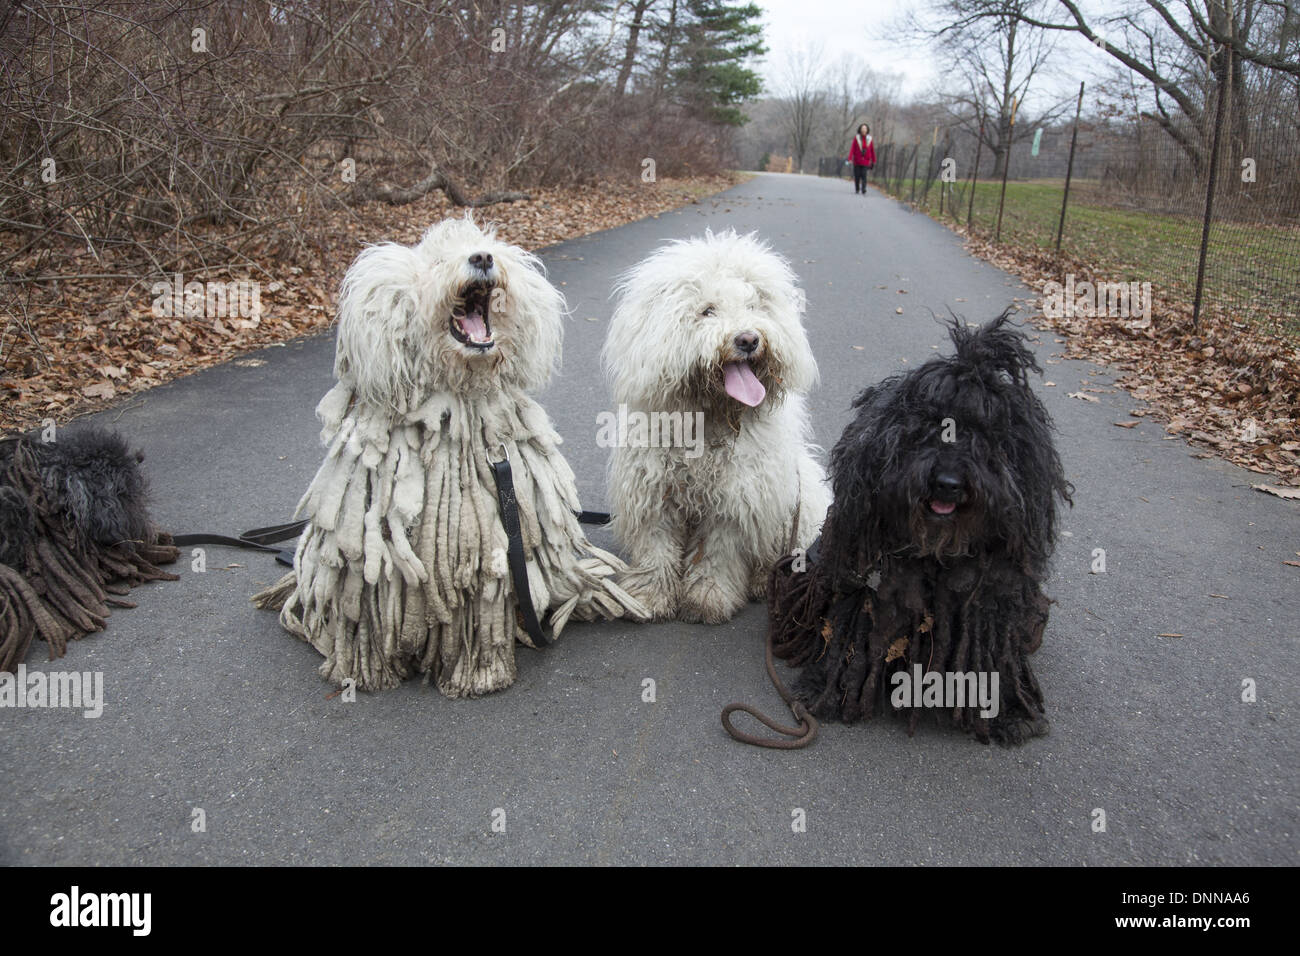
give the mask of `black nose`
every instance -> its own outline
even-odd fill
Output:
[[[733,341],[735,345],[741,352],[747,353],[752,353],[758,349],[760,343],[760,339],[757,333],[750,331],[746,331],[736,335]]]
[[[965,485],[961,477],[950,472],[938,472],[933,475],[932,481],[935,491],[944,497],[954,499],[960,495]]]
[[[493,268],[493,258],[491,254],[482,252],[470,255],[468,261],[471,266],[485,272]]]

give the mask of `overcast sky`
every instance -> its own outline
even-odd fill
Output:
[[[891,35],[889,24],[916,0],[755,0],[765,10],[766,42],[769,48],[762,71],[770,89],[783,68],[788,52],[801,46],[822,44],[827,62],[836,60],[842,53],[855,53],[865,58],[874,69],[892,71],[904,75],[904,95],[919,94],[927,90],[935,76],[928,51],[921,49],[911,50]]]
[[[769,50],[760,69],[769,93],[776,88],[790,51],[820,43],[827,63],[835,61],[843,52],[860,54],[876,70],[896,72],[903,77],[903,97],[922,96],[929,92],[938,78],[933,54],[925,45],[915,46],[901,40],[891,26],[908,10],[919,4],[924,8],[926,0],[754,0],[765,12],[765,40]],[[1070,99],[1081,79],[1093,80],[1101,72],[1115,68],[1107,55],[1075,35],[1058,35],[1054,68],[1035,84],[1037,94],[1050,99]],[[1105,0],[1094,0],[1084,7],[1092,13],[1109,5]]]

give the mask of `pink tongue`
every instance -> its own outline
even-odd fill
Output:
[[[936,500],[930,500],[930,506],[932,511],[937,514],[944,515],[950,514],[955,510],[956,504],[951,502],[944,502]]]
[[[763,401],[766,393],[765,388],[752,371],[748,362],[729,362],[723,366],[724,386],[728,395],[748,406],[755,407]]]
[[[482,342],[487,341],[488,337],[487,329],[482,316],[479,312],[475,311],[462,316],[460,320],[461,325],[471,341]]]

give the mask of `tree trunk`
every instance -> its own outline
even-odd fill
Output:
[[[629,28],[629,35],[623,60],[621,64],[616,83],[616,94],[619,98],[623,97],[634,66],[639,39],[639,35],[643,27],[644,15],[655,0],[637,0],[633,8],[633,18]]]
[[[662,54],[656,80],[656,87],[654,97],[656,103],[660,100],[667,82],[675,33],[679,0],[671,0],[669,17]]]

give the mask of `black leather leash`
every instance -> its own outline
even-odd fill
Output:
[[[547,646],[553,641],[545,632],[533,606],[527,574],[525,557],[517,504],[508,452],[502,444],[503,457],[499,462],[488,459],[497,487],[497,494],[501,517],[508,541],[507,559],[514,589],[524,627],[538,649]]]
[[[501,517],[508,541],[507,561],[524,628],[538,649],[550,645],[554,639],[547,635],[532,602],[517,503],[508,451],[502,443],[503,458],[498,462],[487,458],[497,486],[497,494]],[[610,513],[583,510],[575,513],[581,524],[606,525],[611,521]]]
[[[209,533],[197,533],[174,536],[173,543],[178,546],[205,544],[215,544],[272,553],[276,555],[277,562],[289,567],[293,566],[294,550],[272,547],[276,543],[297,538],[309,521],[305,519],[288,523],[249,530],[235,537]]]

